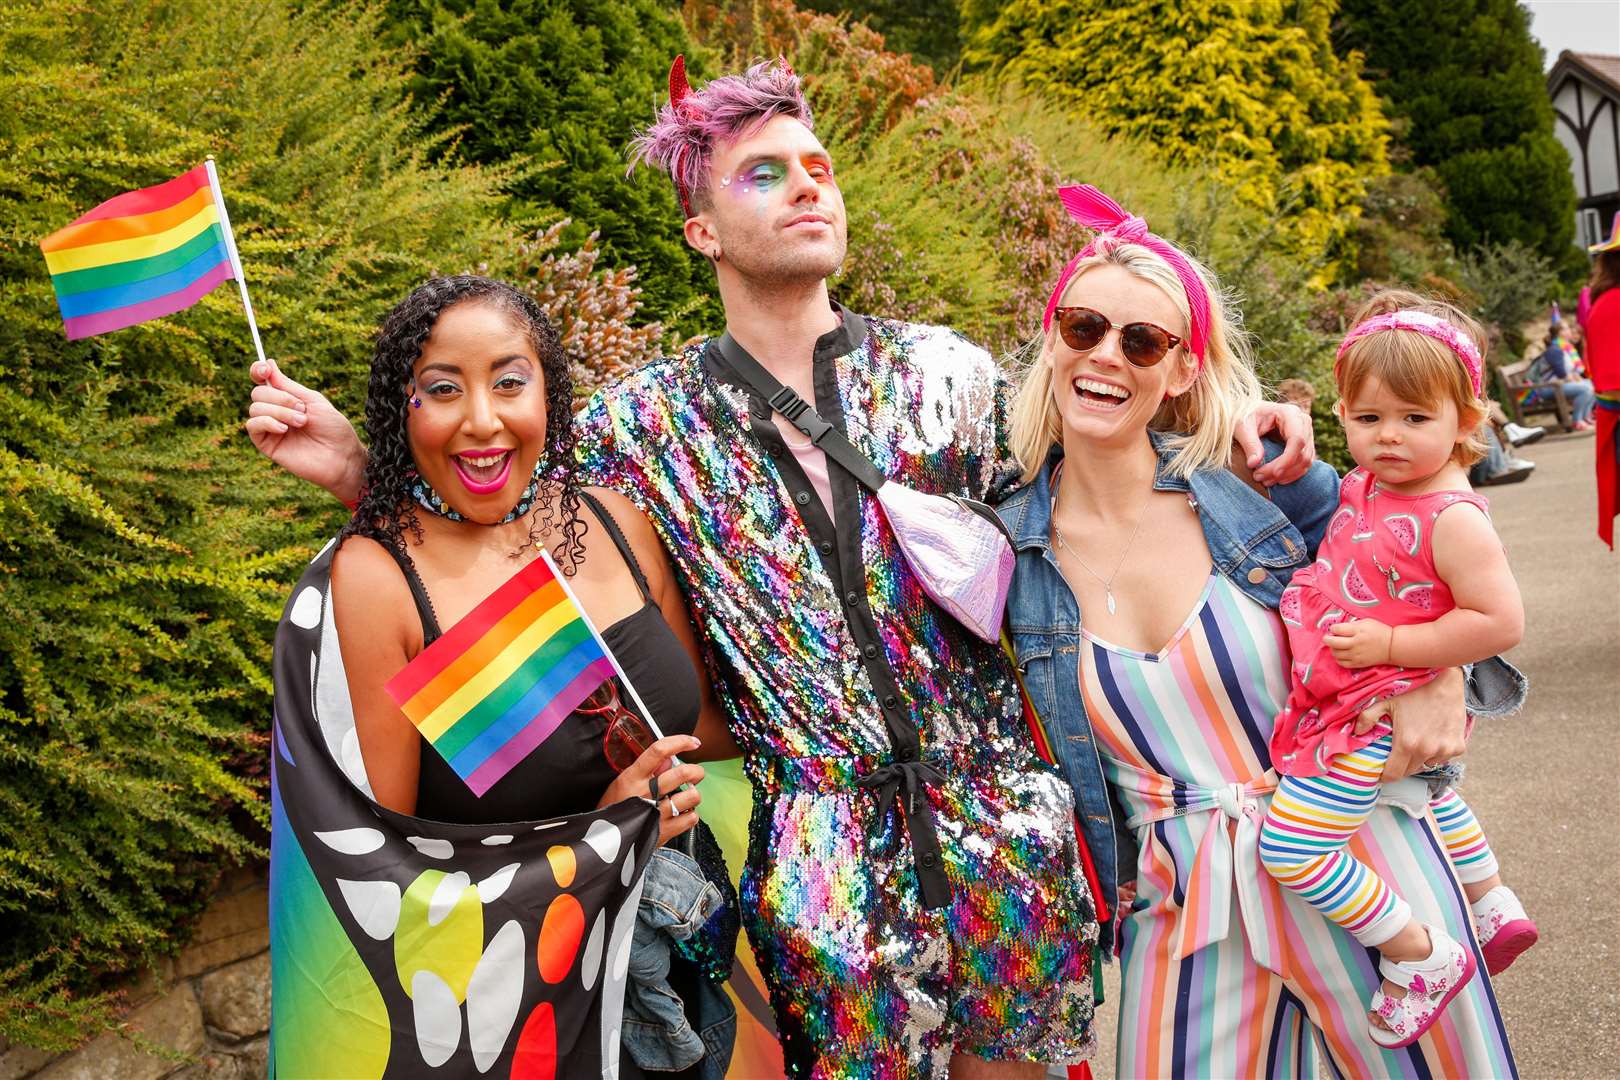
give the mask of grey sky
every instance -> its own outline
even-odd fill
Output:
[[[1569,49],[1579,52],[1620,54],[1620,3],[1615,0],[1522,0],[1531,15],[1531,33],[1545,49],[1545,68],[1550,68],[1562,50]]]

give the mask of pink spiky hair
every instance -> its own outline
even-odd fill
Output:
[[[812,113],[803,95],[799,79],[784,60],[757,63],[740,74],[715,78],[698,91],[692,90],[686,76],[684,56],[676,56],[669,74],[670,101],[659,110],[653,122],[635,137],[631,145],[631,171],[639,164],[648,164],[670,174],[685,214],[691,215],[693,194],[705,188],[716,146],[750,134],[777,115],[787,115],[813,128]]]

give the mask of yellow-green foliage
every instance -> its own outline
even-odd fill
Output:
[[[1196,185],[1191,178],[1161,164],[1142,147],[1123,137],[1110,137],[1086,121],[1010,87],[973,79],[951,92],[922,103],[913,114],[840,166],[850,225],[850,255],[833,291],[857,309],[893,317],[946,324],[996,352],[1005,352],[1036,332],[1055,275],[1090,235],[1065,214],[1056,192],[1061,183],[1091,182],[1113,194],[1168,233],[1173,211]]]
[[[81,342],[66,342],[38,240],[114,194],[170,179],[215,153],[266,347],[297,377],[330,389],[350,412],[359,410],[372,328],[383,309],[433,270],[462,271],[504,244],[492,225],[495,179],[485,172],[430,164],[418,117],[401,97],[410,58],[383,50],[374,14],[202,0],[133,0],[117,4],[42,0],[0,15],[0,447],[0,1035],[60,1047],[99,1017],[93,977],[170,947],[222,865],[262,844],[270,637],[288,584],[342,516],[335,503],[271,470],[240,433],[252,347],[233,282],[177,316]]]
[[[1287,217],[1294,246],[1314,258],[1343,234],[1368,178],[1385,172],[1385,124],[1375,94],[1361,77],[1359,57],[1336,57],[1329,42],[1332,0],[1303,4],[1274,0],[1035,0],[966,0],[963,6],[964,59],[970,65],[1017,78],[1116,133],[1129,134],[1157,148],[1170,162],[1201,167],[1212,163],[1248,206]]]

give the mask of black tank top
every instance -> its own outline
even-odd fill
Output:
[[[425,739],[421,740],[417,817],[454,823],[489,824],[538,819],[592,810],[616,775],[602,751],[608,719],[600,714],[575,713],[480,797],[475,795]],[[601,630],[602,637],[664,734],[690,734],[695,728],[700,706],[699,684],[691,660],[650,595],[648,583],[628,543],[609,512],[591,495],[580,494],[624,558],[644,599],[641,609]],[[424,648],[442,635],[424,584],[411,564],[396,553],[413,595],[423,626]],[[619,699],[626,708],[636,709],[632,699],[620,686]]]

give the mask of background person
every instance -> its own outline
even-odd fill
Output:
[[[1535,463],[1512,455],[1500,435],[1496,424],[1485,425],[1480,433],[1485,455],[1470,466],[1469,473],[1470,482],[1477,486],[1512,484],[1526,480],[1535,470]]]
[[[1276,388],[1280,398],[1310,413],[1315,397],[1315,389],[1308,381],[1297,378],[1290,378],[1281,381]]]
[[[1620,510],[1620,432],[1620,327],[1620,216],[1617,216],[1613,234],[1609,240],[1590,249],[1597,256],[1590,283],[1591,305],[1585,322],[1587,363],[1596,397],[1596,468],[1598,492],[1598,534],[1613,549],[1613,519]]]
[[[1571,369],[1568,357],[1557,326],[1552,326],[1544,337],[1542,350],[1530,369],[1529,376],[1531,382],[1558,382],[1558,386],[1535,389],[1528,392],[1524,404],[1529,407],[1548,399],[1548,394],[1561,393],[1570,405],[1571,431],[1585,431],[1593,429],[1594,390],[1592,382],[1577,375]]]

